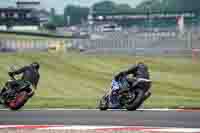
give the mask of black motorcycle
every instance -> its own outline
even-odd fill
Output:
[[[14,76],[10,76],[11,79],[6,82],[1,92],[1,103],[6,107],[12,110],[17,110],[23,107],[28,100],[30,98],[34,95],[33,94],[31,87],[32,84],[30,82],[22,80],[17,80]],[[11,87],[10,82],[12,82],[15,81],[16,83],[17,84],[13,87]]]
[[[120,105],[120,109],[123,108],[125,108],[130,111],[135,110],[141,106],[141,105],[144,101],[145,97],[145,93],[147,92],[151,85],[151,81],[147,79],[137,78],[139,79],[132,79],[125,77],[121,77],[118,82],[117,82],[120,89],[118,93],[117,99],[118,99]],[[113,107],[111,107],[111,103],[110,101],[112,100],[110,96],[112,92],[112,87],[115,87],[116,83],[116,81],[114,80],[112,80],[111,88],[108,89],[105,94],[100,100],[99,105],[99,109],[102,110],[106,110]]]

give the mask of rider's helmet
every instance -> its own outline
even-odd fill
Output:
[[[142,62],[138,62],[137,65],[144,65],[144,63]]]
[[[38,62],[34,62],[30,65],[32,66],[36,69],[38,70],[40,67],[39,63]]]

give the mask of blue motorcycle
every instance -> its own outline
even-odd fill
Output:
[[[150,88],[151,82],[150,80],[146,79],[139,78],[137,79],[131,79],[124,76],[119,79],[119,81],[112,80],[111,87],[112,88],[107,89],[106,93],[105,94],[100,100],[99,104],[99,108],[100,110],[115,109],[122,109],[124,108],[130,111],[135,110],[141,106],[145,99],[145,94],[148,90]]]

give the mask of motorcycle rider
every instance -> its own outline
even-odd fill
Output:
[[[110,96],[112,107],[113,108],[119,108],[120,106],[118,100],[118,94],[122,92],[119,91],[122,91],[117,82],[119,81],[120,77],[130,75],[128,74],[132,74],[133,78],[128,78],[128,82],[131,84],[134,84],[138,79],[149,80],[150,78],[149,74],[148,67],[147,65],[141,62],[138,63],[127,70],[120,72],[115,76],[113,81],[111,82],[113,82],[115,87],[112,88],[111,96]],[[149,90],[151,86],[151,83],[147,83],[145,87],[146,91],[144,98],[145,101],[148,97],[152,96],[151,95],[151,92]]]
[[[19,80],[22,80],[27,81],[31,83],[34,89],[37,89],[38,82],[40,78],[39,70],[40,66],[38,62],[34,62],[29,65],[23,67],[19,69],[12,72],[8,72],[9,76],[14,77],[16,75],[23,74],[21,79]],[[16,80],[13,80],[9,82],[8,83],[9,88],[15,89],[17,87],[18,83]],[[1,98],[3,94],[4,96],[4,92],[6,92],[6,88],[3,88],[1,92],[0,91],[0,96]],[[30,97],[34,95],[34,91],[35,90],[31,89],[28,95],[30,96]]]

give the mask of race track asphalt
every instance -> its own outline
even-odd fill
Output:
[[[0,125],[44,125],[48,124],[59,125],[96,125],[103,126],[110,125],[119,126],[137,126],[160,127],[164,127],[195,128],[200,128],[200,112],[188,112],[166,111],[135,111],[131,112],[125,111],[109,111],[87,110],[34,110],[30,110],[12,111],[0,110]]]

